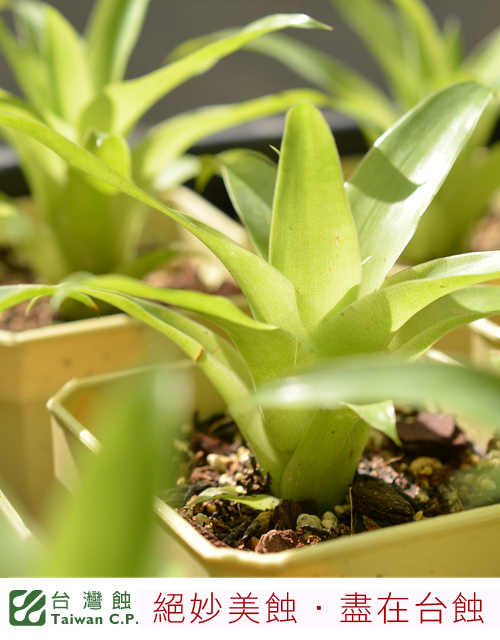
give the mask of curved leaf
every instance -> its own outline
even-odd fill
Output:
[[[389,346],[396,356],[404,358],[415,358],[422,354],[438,340],[452,330],[483,318],[500,314],[500,287],[483,285],[468,288],[452,293],[440,298],[423,309],[404,324],[396,333]]]
[[[242,312],[227,298],[193,291],[158,288],[124,277],[114,276],[105,276],[90,281],[88,286],[97,287],[99,291],[105,291],[112,295],[119,294],[178,306],[211,321],[225,331],[230,336],[249,369],[255,384],[284,375],[298,367],[304,366],[315,359],[309,349],[294,336],[274,326],[257,321]]]
[[[266,471],[274,473],[282,464],[278,453],[272,445],[265,430],[260,412],[250,408],[247,401],[250,394],[248,371],[238,353],[225,339],[206,328],[187,318],[164,307],[124,295],[84,285],[77,287],[80,291],[94,298],[104,301],[157,330],[173,341],[190,358],[194,360],[214,385],[228,405],[232,403],[234,418],[251,448],[259,453],[259,462]]]
[[[372,427],[383,433],[393,440],[396,444],[400,444],[400,442],[396,427],[396,417],[393,401],[385,401],[374,404],[357,404],[345,403],[347,407],[355,413],[366,423]]]
[[[469,417],[494,426],[500,433],[500,378],[487,373],[459,366],[436,363],[405,363],[390,361],[385,357],[366,357],[359,358],[346,358],[326,364],[314,371],[262,387],[257,394],[258,403],[265,407],[305,407],[312,408],[319,406],[335,409],[343,402],[376,402],[391,396],[393,401],[412,406],[428,408],[432,404],[434,411],[449,412]]]
[[[356,224],[363,267],[363,276],[359,296],[366,295],[379,286],[415,232],[420,218],[443,182],[493,94],[489,90],[474,83],[457,83],[435,93],[409,112],[376,142],[346,185],[349,201]]]
[[[264,260],[233,242],[208,226],[166,206],[142,190],[89,152],[56,132],[33,120],[20,116],[0,111],[0,123],[24,133],[48,147],[75,167],[101,180],[137,200],[160,211],[190,231],[212,251],[230,271],[246,296],[257,318],[288,330],[300,337],[303,333],[303,328],[296,310],[295,292],[291,283],[280,273]]]
[[[304,28],[330,28],[302,14],[276,14],[256,21],[246,26],[235,34],[224,39],[210,44],[184,58],[136,79],[114,83],[105,87],[83,116],[80,128],[83,132],[91,125],[98,129],[119,134],[127,133],[142,116],[161,98],[186,81],[209,70],[222,58],[241,48],[249,41],[264,34],[289,27]]]
[[[31,299],[35,297],[48,296],[54,295],[58,289],[58,285],[6,285],[1,287],[0,288],[0,311],[8,309],[20,303]]]
[[[439,298],[458,289],[500,277],[500,251],[455,256],[433,261],[401,272],[387,279],[382,288],[325,319],[318,329],[318,348],[324,349],[328,355],[345,355],[383,350],[387,348],[395,332],[414,315]]]

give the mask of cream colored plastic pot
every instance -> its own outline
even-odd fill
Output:
[[[489,506],[423,521],[410,523],[322,543],[315,546],[266,555],[215,547],[194,530],[182,517],[157,498],[154,505],[161,531],[159,543],[167,548],[175,543],[182,545],[194,559],[201,575],[221,576],[282,577],[307,577],[382,576],[391,577],[500,576],[500,556],[495,552],[500,532],[500,505]],[[93,432],[93,424],[89,422],[92,408],[103,392],[124,375],[141,375],[135,371],[117,376],[106,376],[71,382],[52,398],[48,405],[52,416],[56,476],[70,491],[76,486],[83,457],[95,454],[99,449],[98,434]],[[192,375],[197,389],[196,409],[202,418],[224,409],[223,403],[215,390],[193,363],[186,361],[176,366]]]
[[[30,513],[36,516],[42,512],[44,501],[53,480],[53,464],[49,417],[44,404],[65,382],[75,377],[82,377],[112,372],[142,363],[147,352],[167,361],[181,357],[181,353],[174,345],[140,323],[122,314],[102,318],[78,321],[20,332],[0,331],[0,461],[0,474]]]

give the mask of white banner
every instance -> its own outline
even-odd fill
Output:
[[[191,630],[204,637],[253,637],[257,634],[275,638],[282,632],[286,638],[304,638],[304,631],[316,631],[318,639],[334,637],[323,633],[329,631],[355,637],[361,632],[366,638],[416,637],[429,632],[432,639],[441,630],[452,630],[454,639],[462,637],[500,637],[500,579],[221,579],[211,578],[189,579],[160,578],[148,579],[49,579],[13,578],[2,580],[0,598],[0,638],[71,637],[75,634],[93,638],[142,638],[150,635],[159,638],[184,630]]]

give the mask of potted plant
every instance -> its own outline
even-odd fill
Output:
[[[193,528],[191,524],[159,498],[154,498],[154,511],[162,532],[159,544],[167,550],[180,543],[189,553],[196,564],[187,563],[183,574],[222,577],[335,577],[376,576],[394,577],[467,576],[497,576],[500,569],[497,558],[489,553],[497,537],[500,506],[495,505],[341,538],[310,547],[277,553],[259,554],[214,545]],[[351,361],[328,365],[323,370],[275,385],[260,393],[260,402],[275,407],[286,404],[288,409],[295,402],[314,407],[319,400],[323,406],[338,407],[341,401],[369,401],[388,396],[419,406],[431,403],[443,410],[464,412],[475,419],[497,425],[499,380],[490,375],[441,362],[438,352],[431,354],[431,363],[407,365],[380,359]],[[94,417],[94,407],[109,395],[110,390],[127,380],[132,386],[140,384],[147,372],[143,369],[71,381],[50,400],[57,478],[72,492],[86,490],[85,478],[81,476],[82,464],[101,450],[99,426]],[[164,367],[173,379],[190,375],[195,391],[194,406],[201,420],[225,409],[223,400],[194,362],[184,361]],[[177,392],[164,386],[162,397],[167,406]],[[270,496],[256,496],[263,509],[270,507]],[[231,494],[227,487],[211,494],[229,498]],[[244,501],[248,496],[232,495],[233,499]]]
[[[246,184],[232,178],[230,158],[223,159],[227,179],[257,252],[251,253],[192,218],[164,206],[89,153],[38,124],[30,125],[32,135],[79,167],[178,221],[206,244],[228,267],[247,297],[254,318],[243,313],[227,299],[186,291],[159,290],[129,278],[117,276],[92,277],[49,287],[31,286],[5,287],[0,291],[2,306],[41,295],[67,296],[92,305],[94,299],[112,304],[170,337],[204,372],[232,410],[233,416],[263,471],[270,474],[272,492],[281,497],[316,499],[321,508],[342,499],[372,426],[394,436],[394,415],[390,401],[367,406],[350,403],[333,412],[292,409],[285,411],[247,405],[254,388],[322,364],[330,358],[379,352],[413,361],[446,332],[477,317],[498,313],[500,298],[497,286],[475,286],[500,274],[499,252],[470,254],[440,259],[385,277],[414,232],[420,216],[440,186],[490,99],[491,91],[474,83],[457,83],[431,95],[378,140],[344,188],[338,157],[329,128],[319,112],[307,102],[289,111],[279,163],[271,216],[266,216],[265,197],[259,215],[251,218],[252,202],[248,195],[256,172],[268,174],[275,169],[253,155]],[[213,322],[226,332],[232,343],[183,315],[154,302],[179,306]],[[22,117],[0,114],[0,122],[14,128],[26,126]],[[242,177],[241,157],[236,154],[237,176]],[[354,455],[345,455],[345,437]]]
[[[55,134],[63,134],[154,194],[166,192],[195,216],[209,207],[202,198],[175,191],[175,187],[196,173],[198,161],[184,152],[196,141],[216,131],[283,110],[309,93],[300,91],[267,96],[239,104],[204,108],[168,119],[129,143],[130,135],[143,114],[163,96],[187,80],[203,72],[256,36],[289,26],[305,28],[322,26],[303,15],[273,16],[252,23],[224,41],[133,80],[123,80],[128,59],[138,37],[148,4],[147,0],[97,0],[83,39],[54,7],[43,2],[19,1],[11,4],[19,34],[15,35],[0,21],[0,46],[24,95],[23,99],[2,91],[0,108],[3,113],[21,115],[27,123],[42,124]],[[30,204],[3,197],[0,218],[0,240],[15,247],[40,281],[53,284],[80,271],[99,273],[127,273],[139,276],[172,257],[172,249],[163,245],[140,255],[141,230],[151,210],[100,181],[67,166],[62,159],[29,136],[29,126],[24,132],[2,127],[3,136],[16,151],[31,192]],[[15,333],[0,331],[0,354],[6,363],[0,383],[0,400],[3,414],[0,468],[32,511],[39,512],[51,474],[50,440],[44,403],[63,382],[74,376],[110,371],[139,361],[150,338],[138,324],[117,316]],[[219,214],[223,229],[240,241],[242,235],[236,225]],[[66,314],[75,318],[75,306],[64,306]],[[161,358],[179,355],[165,352]]]

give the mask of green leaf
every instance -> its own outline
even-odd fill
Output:
[[[69,122],[76,123],[83,108],[91,98],[93,93],[90,76],[90,72],[81,39],[70,23],[53,7],[48,4],[26,0],[21,0],[13,5],[17,20],[23,29],[32,36],[27,42],[29,54],[39,58],[41,62],[41,70],[45,77],[46,89],[50,94],[50,103],[42,106],[46,106]]]
[[[165,249],[158,249],[149,251],[136,257],[129,263],[124,264],[119,270],[119,272],[131,277],[141,279],[148,274],[157,269],[164,266],[174,259],[185,255],[184,252]]]
[[[29,300],[34,297],[47,296],[52,296],[57,290],[57,285],[6,285],[1,287],[0,288],[0,311],[8,309],[22,302]]]
[[[155,178],[163,173],[170,164],[197,142],[219,131],[261,118],[283,112],[301,100],[308,99],[321,106],[332,101],[325,95],[313,90],[300,89],[287,91],[235,104],[211,107],[204,107],[173,117],[154,127],[146,134],[134,150],[134,166],[136,166],[136,179],[139,184],[152,184],[156,187]]]
[[[404,258],[412,264],[442,256],[460,253],[468,249],[468,242],[474,226],[487,209],[489,202],[500,185],[500,143],[496,143],[486,148],[475,145],[475,151],[471,153],[464,152],[460,155],[443,185],[427,209],[421,220],[414,236],[404,252]]]
[[[30,191],[38,206],[45,220],[50,224],[53,220],[53,215],[60,196],[60,185],[65,179],[67,168],[64,162],[54,153],[44,145],[10,128],[2,127],[2,135],[15,151],[23,168],[23,172],[29,185]],[[37,112],[22,100],[5,91],[0,91],[0,111],[32,120],[41,120]]]
[[[213,67],[219,60],[244,46],[249,41],[264,34],[289,27],[304,28],[330,28],[302,14],[276,14],[249,24],[234,35],[210,44],[178,61],[136,79],[108,85],[91,105],[83,117],[80,129],[84,130],[91,124],[98,129],[120,134],[127,133],[135,124],[158,100],[177,87],[191,78],[201,74]]]
[[[35,106],[41,109],[50,107],[50,97],[47,85],[46,71],[43,67],[42,61],[36,56],[32,50],[22,47],[0,18],[0,45],[2,52],[9,64],[17,83],[23,92]]]
[[[448,55],[445,44],[433,15],[425,3],[420,0],[391,0],[400,14],[405,20],[417,39],[423,77],[435,79],[446,78],[451,71],[448,64]]]
[[[288,114],[278,170],[278,176],[274,201],[269,254],[270,263],[288,278],[296,288],[298,309],[305,327],[312,328],[329,311],[343,299],[347,303],[355,298],[360,278],[360,262],[355,228],[345,193],[339,157],[329,127],[320,112],[310,104],[304,103],[293,108]]]
[[[192,290],[172,289],[155,287],[125,276],[105,275],[89,281],[90,285],[112,292],[121,293],[131,296],[138,297],[181,307],[194,312],[217,323],[227,331],[234,326],[244,327],[262,331],[272,331],[274,327],[256,320],[242,311],[227,297],[209,294]]]
[[[483,285],[471,287],[449,294],[433,302],[411,318],[396,332],[389,346],[396,356],[404,358],[415,358],[422,354],[438,340],[452,330],[470,323],[481,318],[500,314],[500,287]]]
[[[159,289],[128,278],[116,276],[106,276],[90,281],[90,286],[113,294],[117,293],[181,307],[211,321],[228,333],[242,356],[252,375],[253,382],[257,384],[275,377],[285,375],[291,371],[312,361],[314,357],[307,347],[294,336],[274,326],[256,321],[240,310],[228,298],[194,291],[170,289],[163,288]]]
[[[500,28],[497,28],[485,39],[481,41],[467,58],[464,64],[465,70],[470,72],[472,76],[497,89],[500,88]]]
[[[379,0],[330,0],[331,4],[335,7],[345,21],[358,36],[379,64],[386,77],[392,93],[403,109],[410,107],[418,101],[418,76],[412,68],[412,73],[408,73],[408,57],[402,37],[400,23],[395,19],[393,11],[384,3]]]
[[[61,199],[54,217],[54,228],[57,234],[57,240],[63,254],[67,270],[61,277],[73,272],[86,271],[96,274],[113,272],[126,262],[130,255],[134,254],[139,241],[138,232],[141,228],[145,212],[133,201],[126,198],[120,193],[109,191],[106,183],[98,181],[90,182],[93,178],[69,167],[67,180],[61,189]]]
[[[259,462],[266,471],[274,473],[282,465],[279,455],[270,442],[264,428],[260,412],[242,405],[244,401],[249,398],[251,381],[246,366],[238,352],[225,339],[190,319],[161,306],[85,284],[80,284],[78,290],[96,299],[106,302],[155,329],[173,341],[191,359],[195,361],[217,389],[226,402],[234,406],[233,416],[250,447],[259,453]]]
[[[420,218],[445,179],[450,169],[490,99],[491,91],[474,83],[458,83],[433,94],[403,117],[398,123],[377,141],[347,184],[348,197],[356,224],[363,267],[363,276],[359,296],[366,295],[379,286],[414,233]]]
[[[153,569],[147,560],[152,548],[154,513],[152,508],[154,495],[165,460],[173,456],[173,439],[188,409],[182,406],[183,401],[187,403],[186,380],[163,375],[165,379],[151,378],[120,387],[104,406],[101,415],[94,419],[97,424],[96,431],[102,433],[102,447],[98,456],[94,456],[85,470],[82,484],[76,492],[73,504],[65,503],[52,523],[54,534],[49,549],[36,573],[42,576],[86,576],[119,577],[142,576]],[[167,402],[161,397],[165,389],[170,389]],[[170,476],[169,484],[175,479]]]
[[[97,133],[91,130],[86,137],[83,146],[98,158],[119,173],[129,178],[131,174],[132,160],[130,148],[126,139],[122,136]],[[106,195],[112,195],[120,192],[115,188],[110,186],[106,183],[96,179],[88,175],[83,176],[91,186],[98,191]]]
[[[414,315],[439,298],[458,289],[500,277],[500,251],[468,254],[435,260],[401,272],[387,279],[381,289],[361,299],[339,312],[327,317],[318,330],[318,341],[328,355],[345,355],[383,350],[387,348],[395,332]]]
[[[36,231],[36,226],[31,216],[11,202],[2,199],[0,202],[0,245],[12,245],[17,248],[25,249],[29,246]]]
[[[343,402],[376,402],[389,396],[394,402],[427,409],[432,404],[434,411],[455,413],[495,426],[500,431],[500,378],[484,372],[458,366],[436,363],[411,363],[403,364],[380,356],[360,358],[346,358],[328,363],[314,371],[268,385],[258,390],[257,399],[262,406],[285,407],[315,407],[320,406],[335,409]]]
[[[392,401],[385,401],[374,404],[355,404],[345,403],[347,407],[355,413],[366,423],[372,427],[383,433],[393,440],[397,444],[401,444],[396,427],[396,419],[394,406]]]
[[[193,320],[162,306],[153,304],[147,301],[137,299],[127,294],[97,286],[100,282],[98,278],[79,284],[78,289],[87,295],[112,305],[158,330],[174,342],[192,359],[200,363],[202,368],[205,360],[209,360],[209,366],[215,361],[222,363],[226,369],[230,369],[247,384],[251,383],[246,366],[238,353],[227,340]],[[240,381],[223,392],[232,393],[233,386],[237,391],[244,387]]]
[[[123,79],[129,59],[140,34],[149,4],[149,0],[101,0],[95,2],[85,35],[87,43],[88,57],[95,89],[98,90],[106,85]]]
[[[277,173],[275,164],[265,156],[253,152],[236,150],[219,154],[217,159],[222,166],[222,175],[233,205],[240,219],[245,226],[251,238],[255,248],[264,259],[268,261],[269,247],[269,242],[272,214],[272,205]]]
[[[463,64],[465,54],[460,19],[455,15],[450,15],[445,18],[442,31],[444,46],[446,47],[449,67],[452,70],[459,70]],[[480,78],[480,76],[472,76],[475,77]]]
[[[296,500],[315,499],[321,511],[332,510],[335,505],[344,504],[347,487],[351,483],[370,433],[371,429],[355,412],[345,407],[335,411],[325,411],[322,406],[315,414],[312,422],[303,429],[302,436],[281,476],[278,491],[272,487],[277,494],[283,497],[292,497]],[[289,407],[285,411],[291,411]]]
[[[174,341],[189,357],[197,361],[202,369],[212,381],[228,404],[247,395],[253,385],[287,374],[311,363],[315,358],[299,340],[278,328],[260,323],[242,313],[228,299],[189,291],[158,289],[117,276],[109,276],[92,280],[78,289],[83,292],[109,303],[158,330]],[[265,414],[265,435],[258,435],[263,427],[259,417],[258,427],[254,426],[255,434],[248,431],[245,426],[250,419],[253,425],[257,417],[240,412],[234,415],[248,443],[253,443],[258,438],[264,440],[253,447],[263,468],[276,474],[283,463],[280,457],[287,456],[301,436],[305,426],[310,419],[299,411],[277,416],[271,410]],[[237,352],[223,339],[214,335],[207,341],[212,333],[180,315],[130,296],[140,296],[167,303],[180,305],[184,308],[212,321],[228,333],[237,347]],[[241,388],[241,379],[248,385],[243,393]],[[235,373],[240,381],[234,382]]]
[[[211,487],[203,491],[195,498],[189,501],[188,506],[190,507],[203,502],[217,499],[231,501],[245,505],[260,511],[264,511],[273,509],[279,504],[279,499],[273,496],[264,494],[252,495],[243,495],[238,492],[236,487],[226,486],[228,487]]]
[[[246,296],[257,318],[291,331],[299,336],[305,332],[297,315],[295,295],[292,284],[280,273],[259,257],[243,248],[201,222],[168,207],[146,193],[86,150],[72,142],[63,136],[39,123],[27,118],[0,111],[0,123],[24,133],[48,147],[75,167],[109,184],[124,193],[139,201],[160,211],[190,231],[208,247],[228,268]]]

